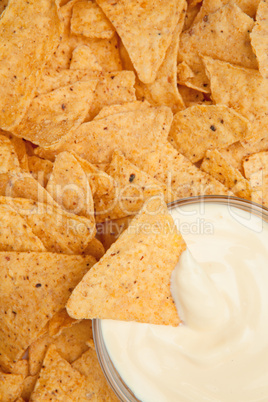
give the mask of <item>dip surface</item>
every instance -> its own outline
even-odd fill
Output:
[[[170,211],[189,248],[181,257],[172,275],[172,293],[184,324],[176,328],[110,320],[101,320],[101,326],[105,344],[111,359],[122,378],[135,395],[144,402],[225,401],[231,402],[268,401],[268,224],[252,214],[234,207],[213,203],[203,203],[178,207]]]

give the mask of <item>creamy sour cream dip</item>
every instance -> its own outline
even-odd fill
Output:
[[[227,205],[211,203],[180,206],[170,211],[189,248],[182,255],[172,275],[171,282],[171,290],[180,316],[184,323],[177,328],[109,320],[101,320],[101,327],[105,345],[112,361],[122,378],[138,399],[144,402],[224,401],[233,402],[268,401],[268,224],[252,214]]]

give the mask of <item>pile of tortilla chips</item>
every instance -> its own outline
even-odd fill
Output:
[[[185,197],[200,195],[234,195],[268,206],[268,3],[264,0],[43,0],[3,0],[0,5],[0,315],[0,400],[4,402],[21,401],[112,401],[117,399],[108,385],[98,363],[92,336],[91,318],[106,318],[176,326],[180,321],[170,291],[170,275],[186,246],[168,212],[166,203]]]

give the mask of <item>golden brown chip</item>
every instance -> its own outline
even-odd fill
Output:
[[[28,360],[23,358],[24,359],[19,360],[13,364],[11,369],[9,372],[12,374],[16,374],[21,375],[24,377],[28,376],[29,372],[29,364]]]
[[[57,145],[37,149],[36,152],[39,156],[52,157],[63,151],[70,149],[75,152],[81,157],[92,163],[106,163],[110,162],[114,150],[119,149],[129,158],[133,153],[139,155],[142,151],[151,147],[156,147],[166,139],[171,123],[173,115],[170,109],[164,106],[156,107],[145,108],[147,109],[120,113],[101,119],[82,124],[72,135],[62,139]],[[135,144],[135,149],[132,145]]]
[[[244,174],[243,167],[243,159],[247,156],[248,156],[250,152],[239,142],[237,142],[224,149],[221,149],[220,152],[223,157],[226,161],[229,164],[240,171],[243,175]]]
[[[116,241],[123,232],[129,225],[134,216],[130,216],[122,218],[116,220],[106,221],[97,225],[97,232],[100,238],[105,250],[108,250],[112,244]]]
[[[240,140],[244,139],[247,135],[249,130],[249,122],[245,118],[226,106],[213,106],[198,105],[190,107],[186,110],[177,113],[174,117],[169,135],[169,139],[174,147],[185,156],[193,163],[197,162],[203,158],[207,150],[216,148],[220,149]]]
[[[80,216],[84,216],[90,219],[94,222],[94,207],[92,195],[87,176],[83,169],[75,157],[70,152],[62,152],[56,157],[53,168],[52,174],[51,174],[46,188],[53,198],[62,208],[70,213],[73,213]]]
[[[48,335],[53,337],[59,335],[63,329],[67,328],[71,326],[76,323],[77,323],[77,320],[72,319],[68,314],[65,308],[55,314],[51,319],[48,324]]]
[[[29,147],[29,143],[26,143],[26,141],[13,135],[12,133],[3,131],[1,129],[0,133],[4,135],[8,138],[9,138],[15,150],[19,163],[21,170],[27,172],[29,171],[28,165],[28,161],[26,148]]]
[[[178,22],[185,3],[184,0],[172,0],[163,3],[161,0],[152,1],[132,0],[123,0],[119,2],[113,3],[106,0],[97,0],[97,2],[112,23],[119,35],[131,59],[140,80],[144,83],[150,84],[155,80],[157,72],[164,59],[167,50],[170,45],[172,39],[172,35]]]
[[[88,348],[85,341],[92,339],[92,333],[91,320],[84,320],[77,323],[68,328],[63,329],[59,335],[53,337],[46,334],[41,337],[31,344],[29,348],[29,359],[30,373],[32,376],[37,374],[40,370],[46,353],[48,348],[53,343],[62,357],[70,363],[78,359]]]
[[[67,304],[67,311],[73,318],[106,318],[169,325],[178,325],[179,319],[170,291],[170,275],[178,260],[179,256],[186,247],[181,235],[177,233],[173,220],[169,214],[165,203],[160,198],[149,202],[149,207],[146,203],[143,208],[128,228],[110,248],[99,262],[92,268],[92,274],[87,274],[73,292]]]
[[[1,90],[0,99],[0,128],[11,131],[21,120],[35,94],[34,92],[38,82],[42,68],[48,60],[58,45],[60,39],[61,25],[58,17],[56,5],[53,0],[45,0],[39,3],[37,13],[36,6],[36,1],[32,0],[26,2],[22,0],[10,0],[6,9],[1,18],[0,23],[1,38],[0,39],[1,58],[0,67],[0,86]]]
[[[141,110],[145,110],[150,109],[150,104],[149,102],[145,100],[141,101],[137,100],[137,101],[122,103],[123,104],[118,104],[106,106],[103,107],[94,119],[95,120],[99,120],[115,114],[126,112]]]
[[[29,171],[32,175],[39,183],[41,186],[46,187],[48,181],[53,169],[53,164],[51,161],[44,159],[39,158],[35,156],[30,156],[29,155],[28,160]]]
[[[153,105],[165,105],[171,108],[174,113],[185,108],[183,101],[177,87],[177,57],[181,33],[183,26],[187,6],[187,2],[185,1],[179,21],[174,31],[171,43],[168,49],[167,49],[165,58],[158,71],[154,82],[150,84],[144,84],[138,81],[136,86],[137,92],[137,97],[139,98],[145,99]]]
[[[268,208],[268,152],[261,152],[250,156],[246,157],[244,161],[244,169],[246,178],[249,180],[252,188],[252,201],[262,204]]]
[[[0,258],[1,265],[0,276],[0,359],[5,355],[14,360],[21,358],[27,348],[39,335],[42,329],[53,315],[64,307],[67,300],[72,290],[96,261],[92,256],[71,256],[49,253],[34,253],[0,252]]]
[[[212,104],[208,95],[204,93],[188,87],[183,85],[179,85],[178,87],[186,108],[193,106],[197,104],[202,104],[207,105]]]
[[[190,3],[188,1],[187,13],[186,11],[185,21],[183,29],[183,31],[185,31],[189,29],[195,21],[196,17],[198,14],[200,10],[201,5],[199,1],[196,5],[192,4],[188,4]]]
[[[31,393],[32,393],[35,386],[36,382],[38,378],[38,375],[34,375],[36,376],[28,376],[24,379],[23,384],[23,388],[21,396],[22,396],[23,400],[28,401],[30,400]]]
[[[4,402],[14,402],[16,399],[20,397],[23,387],[23,378],[25,378],[21,375],[12,374],[8,374],[2,373],[0,370],[0,400]]]
[[[93,256],[97,261],[105,254],[105,250],[103,245],[102,244],[98,239],[94,238],[88,245],[86,249],[83,252],[83,254]]]
[[[22,137],[36,144],[44,146],[49,145],[55,142],[72,130],[74,130],[84,121],[90,107],[90,105],[93,100],[93,94],[97,84],[97,80],[91,80],[77,82],[70,86],[62,87],[47,94],[36,97],[32,102],[25,116],[17,127],[13,131],[18,137]]]
[[[258,8],[256,18],[256,22],[251,34],[250,33],[251,43],[254,51],[257,57],[258,62],[259,66],[259,70],[261,74],[264,78],[268,78],[268,5],[265,0],[261,0]]]
[[[96,57],[92,51],[88,46],[84,45],[79,45],[74,49],[72,53],[72,57],[70,65],[70,69],[81,69],[79,70],[87,69],[93,71],[102,71],[102,69],[99,63],[98,62]]]
[[[197,16],[194,22],[197,22],[201,20],[207,15],[211,13],[214,13],[218,9],[229,2],[229,0],[203,0],[202,6],[200,12]],[[261,0],[235,0],[235,3],[240,7],[243,12],[247,14],[251,17],[254,17],[256,13],[258,5],[260,1]]]
[[[0,135],[0,173],[6,173],[11,171],[19,173],[21,171],[19,161],[14,147],[11,141],[6,136],[2,135]]]
[[[194,73],[194,77],[188,79],[185,84],[201,91],[206,92],[209,87],[209,82],[200,55],[204,55],[250,68],[257,68],[257,61],[250,45],[250,38],[249,33],[253,29],[254,21],[244,13],[235,4],[229,3],[212,14],[206,15],[206,18],[196,23],[187,31],[182,34],[180,43],[179,56],[179,61],[185,61]]]
[[[78,371],[86,377],[88,390],[90,390],[90,398],[93,400],[97,400],[103,402],[115,402],[119,400],[115,395],[110,387],[107,382],[99,364],[95,349],[90,347],[79,359],[72,363],[72,367]]]
[[[43,366],[30,399],[31,402],[45,402],[50,401],[55,402],[59,401],[74,402],[88,402],[88,389],[86,377],[82,375],[76,370],[64,359],[60,355],[57,351],[55,346],[51,345],[48,350],[43,363]]]
[[[218,180],[233,192],[236,196],[250,200],[251,200],[251,192],[250,183],[243,176],[238,169],[236,169],[227,162],[222,155],[218,150],[208,150],[200,168],[214,177]]]
[[[72,13],[71,24],[71,31],[75,34],[79,35],[83,35],[89,38],[111,39],[115,32],[114,28],[101,9],[95,2],[91,1],[80,0],[74,5]]]

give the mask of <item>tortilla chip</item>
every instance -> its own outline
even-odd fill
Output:
[[[254,21],[244,13],[235,4],[229,3],[212,14],[206,15],[206,18],[195,24],[181,35],[179,54],[180,61],[185,61],[194,73],[196,77],[190,78],[184,83],[205,92],[209,87],[209,82],[201,59],[199,54],[211,57],[243,66],[249,68],[257,68],[257,64],[256,57],[251,48],[249,35],[254,25]]]
[[[111,388],[108,384],[99,364],[96,352],[93,347],[88,349],[79,359],[72,363],[72,367],[78,371],[86,377],[88,390],[90,388],[90,399],[95,400],[109,402],[115,402],[119,400],[115,395]]]
[[[34,235],[32,229],[26,224],[25,220],[8,205],[0,205],[0,251],[19,251],[17,252],[36,251],[42,252],[46,251],[45,247],[41,241],[38,237]]]
[[[104,106],[98,114],[94,119],[95,120],[99,120],[115,114],[126,112],[141,110],[145,110],[149,108],[150,110],[150,103],[145,100],[144,101],[140,101],[136,101],[123,103],[124,104],[118,104],[114,105]]]
[[[185,61],[180,62],[179,60],[179,63],[177,67],[177,73],[178,83],[182,85],[186,82],[190,79],[195,77],[195,73],[193,71]]]
[[[31,395],[31,401],[34,402],[61,401],[84,402],[88,402],[88,391],[86,377],[81,375],[77,370],[73,369],[71,365],[64,359],[60,355],[57,351],[55,346],[51,345],[48,349],[39,377],[35,385],[34,391]]]
[[[13,146],[17,156],[21,170],[27,172],[29,171],[28,164],[27,154],[26,149],[26,141],[13,135],[12,133],[3,131],[1,130],[0,132],[10,140]],[[12,169],[15,170],[17,169]]]
[[[252,47],[257,57],[259,68],[260,73],[264,78],[268,78],[268,5],[265,0],[261,0],[259,5],[256,17],[256,22],[254,27],[250,35]]]
[[[191,106],[193,106],[197,104],[203,104],[207,105],[212,104],[208,95],[204,93],[188,87],[183,85],[179,85],[178,88],[183,100],[186,107],[187,108]]]
[[[113,192],[95,201],[96,221],[98,222],[102,222],[106,220],[117,219],[137,213],[146,201],[148,199],[156,195],[167,193],[167,189],[163,184],[144,172],[127,160],[121,152],[117,150],[114,153],[109,167],[106,172],[115,180],[116,185]]]
[[[68,328],[62,330],[61,334],[57,336],[52,337],[47,334],[44,335],[29,346],[29,355],[30,375],[36,375],[41,369],[44,358],[48,348],[53,343],[62,357],[70,363],[78,359],[88,348],[85,342],[92,338],[92,333],[91,320],[84,320],[77,323]]]
[[[212,106],[196,105],[177,113],[174,117],[169,135],[169,139],[174,147],[181,153],[194,163],[202,159],[208,149],[220,149],[228,146],[246,137],[249,130],[249,122],[245,118],[226,106]]]
[[[97,261],[105,254],[105,250],[103,245],[102,244],[98,239],[94,238],[88,245],[86,249],[84,250],[83,254],[93,256]]]
[[[1,0],[0,3],[0,14],[2,14],[6,7],[7,7],[9,0]]]
[[[70,69],[87,69],[93,71],[102,71],[102,68],[98,62],[96,57],[89,47],[85,45],[79,45],[73,50],[71,63],[70,64]]]
[[[56,6],[54,0],[45,0],[39,3],[38,11],[36,8],[36,1],[32,0],[27,2],[20,0],[10,0],[6,9],[1,18],[0,23],[1,38],[0,39],[1,58],[0,67],[0,86],[1,90],[0,99],[0,109],[2,112],[0,118],[0,127],[5,130],[11,131],[19,123],[26,111],[34,95],[35,88],[38,82],[42,68],[48,60],[58,45],[60,39],[61,27],[57,12]]]
[[[72,254],[81,254],[87,246],[90,241],[94,238],[96,231],[94,221],[86,218],[71,214],[59,208],[47,204],[39,203],[31,200],[5,197],[0,197],[0,205],[5,204],[10,205],[17,213],[23,217],[34,233],[42,242],[48,251],[59,253]]]
[[[268,152],[261,152],[250,156],[245,159],[243,164],[246,178],[249,180],[252,188],[252,201],[256,202],[265,206],[268,207]]]
[[[131,216],[130,216],[122,218],[116,220],[106,221],[97,225],[97,233],[99,236],[103,245],[105,250],[108,250],[112,244],[116,241],[123,232],[129,225],[134,216],[135,215]]]
[[[11,369],[9,372],[10,374],[14,374],[21,375],[24,377],[25,377],[28,375],[29,371],[29,365],[28,360],[24,359],[20,359],[22,360],[19,360],[13,364]]]
[[[5,354],[15,361],[22,357],[27,348],[38,336],[42,329],[53,315],[64,307],[67,300],[73,288],[82,278],[95,262],[94,258],[90,256],[70,256],[48,253],[34,253],[0,252],[0,259],[1,264],[0,277],[0,292],[1,296],[0,311],[0,350],[1,354]],[[0,361],[2,357],[0,354]]]
[[[111,39],[115,32],[114,28],[101,9],[95,2],[82,0],[76,3],[73,8],[72,16],[71,21],[71,32],[78,35],[83,35],[89,38],[96,39],[94,38],[105,39]]]
[[[193,5],[188,5],[186,14],[185,19],[183,30],[184,31],[188,30],[192,25],[194,22],[196,18],[196,17],[200,11],[200,8],[201,6],[199,1],[197,4]]]
[[[134,84],[135,84],[135,76],[133,72],[129,71],[121,71],[113,73],[105,73],[98,83],[95,92],[94,99],[90,108],[87,116],[85,121],[90,121],[100,112],[102,108],[106,106],[123,104],[126,102],[131,102],[136,100]]]
[[[200,168],[214,177],[218,180],[233,192],[236,196],[250,200],[251,200],[251,190],[249,182],[243,176],[240,172],[229,164],[224,158],[219,151],[215,149],[216,150],[207,151],[204,159]]]
[[[202,195],[228,195],[229,193],[228,189],[211,176],[203,172],[182,155],[177,152],[168,142],[161,149],[145,153],[138,158],[132,161],[143,170],[148,173],[172,190],[171,196],[173,197],[168,202],[181,198]]]
[[[38,378],[38,374],[34,376],[28,376],[24,379],[23,384],[23,388],[21,396],[22,396],[23,400],[28,401],[30,400],[31,393],[33,392],[36,382]]]
[[[62,330],[71,326],[76,323],[77,323],[77,320],[72,319],[68,314],[65,308],[64,308],[54,315],[48,324],[48,335],[52,337],[59,335],[62,331]]]
[[[59,9],[62,16],[64,25],[64,30],[60,44],[48,63],[47,62],[47,67],[54,69],[69,69],[73,50],[80,45],[87,45],[96,57],[98,62],[104,71],[117,71],[122,70],[122,67],[118,47],[118,37],[116,34],[110,39],[93,39],[80,35],[75,35],[70,32],[70,25],[73,7],[77,2],[79,0],[72,0]]]
[[[48,181],[53,169],[53,164],[51,161],[39,158],[35,156],[29,156],[28,159],[29,172],[31,173],[35,180],[37,180],[42,187],[46,187]]]
[[[243,167],[243,159],[247,156],[248,156],[250,152],[239,142],[237,142],[228,147],[224,149],[221,149],[220,152],[223,157],[226,161],[229,164],[239,171],[243,174],[244,174]]]
[[[203,0],[202,6],[200,12],[197,16],[194,22],[197,22],[201,20],[207,15],[211,13],[214,13],[218,9],[228,3],[229,3],[230,0]],[[251,17],[255,17],[258,5],[260,1],[261,0],[235,0],[236,5],[240,7],[243,12],[247,14]]]
[[[185,0],[178,24],[175,28],[170,46],[167,49],[165,58],[158,71],[154,82],[150,84],[144,84],[140,82],[136,85],[137,91],[137,97],[148,100],[153,105],[164,105],[170,107],[174,113],[185,108],[183,101],[177,87],[177,57],[180,38],[184,22],[187,4]]]
[[[170,275],[176,264],[181,253],[186,247],[181,235],[177,233],[175,225],[167,210],[166,204],[160,198],[154,201],[150,200],[151,213],[146,203],[140,212],[132,221],[129,227],[110,248],[103,257],[92,269],[92,274],[87,274],[73,292],[67,304],[68,314],[75,318],[105,318],[175,326],[180,322],[170,291]]]
[[[242,146],[247,150],[249,154],[256,153],[267,150],[268,148],[268,116],[266,115],[262,115],[264,116],[260,116],[255,119],[254,124],[252,124],[252,129],[249,135],[242,141],[241,142]]]
[[[94,222],[94,207],[92,194],[86,174],[77,160],[70,152],[61,152],[56,158],[54,164],[52,173],[50,177],[46,188],[53,198],[62,208],[70,213],[73,213],[80,216],[84,216],[90,219]]]
[[[16,172],[20,172],[20,166],[18,158],[15,150],[13,145],[9,139],[5,136],[4,135],[0,135],[0,173],[6,173],[11,171]]]
[[[70,149],[81,157],[92,163],[106,163],[110,162],[113,153],[116,149],[120,149],[125,154],[127,158],[134,153],[139,154],[143,151],[163,143],[167,137],[173,116],[171,110],[165,106],[159,107],[152,107],[143,110],[131,111],[127,113],[120,113],[101,119],[82,124],[71,136],[67,136],[61,140],[58,144],[50,147],[40,148],[35,151],[38,155],[50,158],[63,151]],[[135,143],[135,149],[132,148]]]
[[[71,130],[75,130],[84,120],[88,112],[91,103],[93,99],[93,94],[97,84],[97,80],[89,80],[75,83],[73,85],[60,88],[47,94],[36,97],[32,102],[27,112],[27,114],[13,132],[18,136],[26,139],[36,144],[45,146],[57,141]]]
[[[264,79],[263,78],[258,71],[237,66],[207,57],[203,57],[206,70],[210,78],[212,95],[213,100],[217,104],[223,104],[233,109],[247,118],[252,121],[258,116],[268,112],[268,80]]]
[[[171,42],[173,33],[178,22],[185,3],[184,0],[172,0],[164,3],[160,0],[154,2],[138,0],[123,0],[116,3],[112,3],[106,0],[97,0],[97,2],[111,22],[117,31],[131,59],[139,78],[143,83],[150,84],[155,80],[157,72],[163,61],[167,50]]]
[[[0,370],[0,400],[4,402],[13,402],[19,397],[20,397],[23,387],[23,375],[9,374],[2,373]]]

